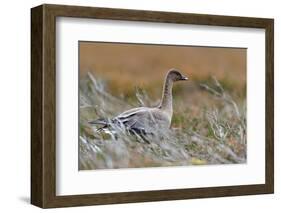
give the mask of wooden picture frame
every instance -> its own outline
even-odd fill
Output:
[[[85,7],[56,5],[42,5],[31,9],[31,204],[44,208],[75,206],[139,202],[171,200],[244,195],[262,194],[273,193],[274,189],[274,23],[273,19],[240,17],[162,12],[119,9]],[[266,39],[266,134],[266,147],[265,151],[266,157],[265,180],[265,184],[200,188],[163,190],[153,191],[144,191],[112,193],[60,196],[56,196],[56,78],[56,17],[90,18],[101,19],[136,21],[201,25],[258,28],[265,29]]]

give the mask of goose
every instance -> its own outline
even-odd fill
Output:
[[[172,93],[173,83],[179,81],[185,81],[189,79],[183,75],[176,69],[172,69],[167,72],[164,83],[162,92],[162,96],[161,101],[159,105],[155,107],[139,107],[128,110],[123,112],[115,117],[111,118],[100,118],[93,121],[89,121],[89,125],[99,125],[98,131],[104,130],[106,132],[111,131],[116,127],[125,128],[128,132],[139,135],[143,135],[152,134],[159,130],[164,131],[170,128],[173,112],[173,100]]]

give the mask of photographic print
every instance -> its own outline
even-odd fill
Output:
[[[247,49],[241,48],[207,47],[195,46],[143,44],[94,42],[79,41],[79,161],[79,170],[130,168],[226,164],[240,164],[245,163],[247,158],[246,105],[246,57]]]
[[[31,9],[31,203],[42,208],[46,208],[158,201],[263,194],[274,193],[274,19],[260,18],[136,10],[44,4]]]

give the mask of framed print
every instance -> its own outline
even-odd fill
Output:
[[[274,19],[192,14],[56,5],[42,5],[31,9],[31,141],[31,204],[44,208],[170,200],[274,193],[274,59]]]

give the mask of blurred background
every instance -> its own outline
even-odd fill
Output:
[[[106,81],[109,91],[116,96],[123,96],[128,99],[135,94],[135,86],[145,89],[152,98],[160,99],[163,81],[168,70],[175,67],[191,79],[186,83],[175,84],[175,97],[179,95],[188,101],[197,104],[203,101],[201,91],[198,95],[198,83],[209,81],[211,77],[215,77],[222,85],[226,89],[230,92],[237,98],[245,98],[246,92],[246,49],[238,48],[197,47],[187,46],[151,45],[137,44],[110,43],[84,42],[79,42],[80,52],[80,77],[83,78],[87,72],[92,72],[95,77],[104,79]]]

